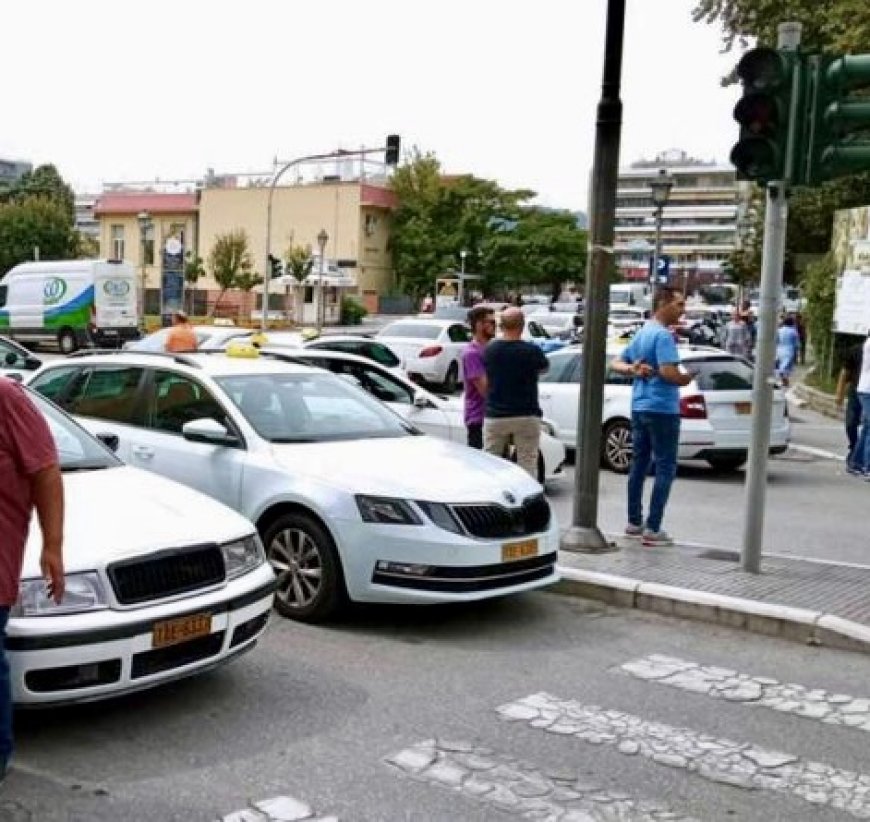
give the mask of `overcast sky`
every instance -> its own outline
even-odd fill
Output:
[[[606,3],[602,0],[250,0],[244,2],[157,0],[133,5],[105,0],[10,0],[4,4],[0,75],[3,81],[0,157],[54,163],[75,187],[95,190],[105,181],[202,176],[208,166],[222,172],[268,169],[273,159],[381,143],[388,132],[400,132],[404,144],[435,152],[447,172],[471,172],[508,186],[533,188],[543,204],[585,210],[601,76]],[[693,0],[627,0],[623,85],[624,118],[621,155],[623,165],[676,146],[704,159],[726,160],[737,131],[730,115],[738,90],[720,88],[719,79],[736,63],[736,55],[722,55],[719,29],[690,21]]]

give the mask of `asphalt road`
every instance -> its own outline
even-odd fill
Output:
[[[824,725],[818,720],[756,706],[732,692],[721,699],[629,676],[620,666],[655,653],[730,669],[719,676],[751,675],[852,696],[868,696],[866,658],[635,612],[622,612],[579,600],[541,593],[458,608],[409,609],[359,608],[332,627],[308,627],[275,618],[259,648],[232,666],[202,677],[110,703],[18,715],[18,756],[0,796],[0,820],[182,821],[257,818],[230,816],[252,802],[286,796],[309,804],[318,815],[347,820],[472,820],[516,818],[524,802],[546,799],[562,812],[593,805],[595,814],[549,817],[575,819],[824,820],[844,818],[827,805],[844,774],[868,770],[866,729]],[[591,715],[601,731],[581,737],[565,728],[554,734],[528,724],[528,709],[517,702],[542,692],[548,701],[565,700],[562,710]],[[731,766],[719,752],[729,741],[752,746],[744,752],[762,762],[792,762],[780,788],[740,785],[747,771],[722,775]],[[420,742],[438,739],[442,760],[431,772],[407,772],[386,762],[393,754],[411,765],[420,758]],[[494,791],[478,800],[473,794],[474,781],[457,790],[469,753]],[[617,739],[600,727],[615,722],[632,726]],[[703,767],[691,766],[699,745],[708,749]],[[506,722],[495,710],[504,705],[518,721]],[[642,815],[654,806],[677,817]]]

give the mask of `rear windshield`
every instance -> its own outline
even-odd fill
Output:
[[[442,331],[442,326],[434,325],[411,323],[395,323],[386,326],[379,332],[379,336],[389,337],[408,338],[436,339]]]
[[[687,360],[684,364],[688,370],[696,373],[696,381],[701,391],[716,391],[745,390],[752,388],[753,371],[750,365],[744,361],[736,358],[726,357],[718,358],[696,359]]]

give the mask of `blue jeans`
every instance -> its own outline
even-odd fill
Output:
[[[860,402],[857,392],[851,387],[847,394],[844,421],[845,428],[848,444],[847,466],[851,468],[858,468],[858,463],[856,447],[858,442],[859,430],[862,415]]]
[[[0,776],[4,772],[13,750],[12,715],[12,698],[9,666],[6,651],[6,628],[10,610],[9,606],[0,608]]]
[[[855,449],[854,460],[854,467],[866,474],[870,474],[870,393],[859,393],[858,396],[862,414],[862,422],[858,442]]]
[[[646,525],[647,530],[656,532],[660,530],[665,508],[676,472],[680,424],[680,415],[648,412],[633,412],[632,417],[632,461],[628,481],[628,523],[639,526],[643,525],[643,492],[645,478],[654,460],[655,464],[655,476]]]

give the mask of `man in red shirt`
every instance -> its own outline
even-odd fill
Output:
[[[45,419],[20,385],[11,379],[0,377],[0,782],[4,776],[13,747],[12,728],[12,697],[8,662],[5,651],[7,623],[10,611],[18,599],[20,577],[31,518],[35,507],[42,534],[41,571],[45,580],[47,595],[60,604],[64,593],[64,571],[62,551],[64,506],[64,493],[55,443]]]

